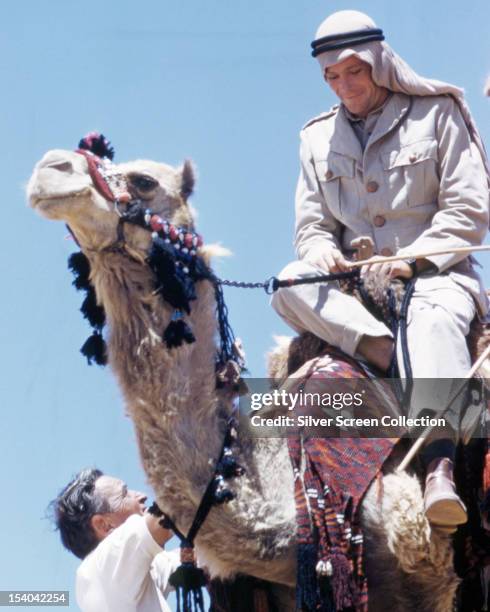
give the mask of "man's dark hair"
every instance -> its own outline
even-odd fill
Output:
[[[102,471],[92,468],[81,470],[50,504],[55,524],[59,531],[63,545],[78,557],[83,559],[97,546],[98,540],[91,524],[91,518],[96,514],[110,512],[110,503],[95,490],[95,483],[98,478],[103,475]]]

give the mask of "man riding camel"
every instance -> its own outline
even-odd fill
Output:
[[[461,90],[452,85],[418,76],[384,41],[383,33],[367,15],[353,10],[332,13],[320,26],[311,47],[325,79],[340,101],[340,105],[308,122],[301,131],[301,170],[296,193],[296,225],[295,244],[299,260],[288,265],[279,276],[286,278],[347,271],[352,239],[369,235],[379,256],[403,255],[407,259],[371,265],[371,270],[390,278],[415,279],[414,292],[408,309],[407,342],[414,379],[463,379],[472,367],[466,339],[473,318],[488,313],[487,294],[469,256],[459,253],[413,258],[421,253],[482,244],[489,224],[489,170],[484,148]],[[309,331],[352,356],[367,361],[386,373],[396,349],[401,378],[405,376],[400,350],[389,328],[353,297],[341,292],[336,281],[325,284],[307,284],[282,289],[273,296],[272,304],[283,319],[298,332]],[[453,479],[453,459],[460,429],[460,414],[465,398],[445,413],[447,426],[433,431],[426,442],[422,454],[427,470],[425,505],[427,517],[434,524],[450,530],[467,520],[466,510],[455,490]],[[451,385],[430,400],[412,400],[409,417],[429,407],[432,412],[443,411],[451,398]]]

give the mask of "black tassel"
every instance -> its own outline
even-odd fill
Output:
[[[87,340],[81,348],[80,351],[87,359],[89,365],[91,365],[93,360],[98,365],[106,365],[107,361],[107,356],[106,345],[101,333],[96,330]]]
[[[78,148],[89,151],[101,158],[107,158],[112,161],[114,157],[114,149],[108,139],[107,139],[101,134],[97,132],[91,132],[79,141]]]
[[[184,272],[182,268],[176,264],[174,248],[171,244],[168,244],[162,239],[158,237],[153,239],[151,250],[147,260],[156,277],[156,288],[159,292],[164,300],[176,309],[190,313],[190,301],[196,299],[195,284],[191,277]]]
[[[89,277],[90,273],[90,264],[88,259],[82,251],[71,254],[68,260],[68,266],[75,277],[73,284],[77,290],[87,289],[90,285]]]
[[[296,607],[304,612],[316,612],[317,608],[317,575],[316,571],[317,555],[317,550],[315,544],[299,544],[297,550],[297,575],[296,598]]]
[[[195,342],[195,337],[192,331],[186,322],[181,318],[171,321],[165,330],[163,336],[163,340],[169,349],[181,346],[185,342],[189,344]]]
[[[73,283],[77,290],[82,290],[86,292],[86,296],[82,303],[80,310],[93,329],[93,334],[89,337],[80,350],[87,359],[90,366],[93,360],[97,365],[106,365],[107,361],[107,354],[106,345],[101,332],[105,324],[106,319],[103,307],[97,304],[96,299],[95,291],[90,282],[90,262],[83,252],[72,253],[67,263],[69,268],[75,276]]]
[[[177,607],[177,612],[204,612],[204,603],[202,589],[206,584],[206,579],[203,570],[190,563],[182,563],[177,569],[169,578],[170,585],[174,587],[176,591]]]
[[[196,258],[192,258],[190,264],[191,269],[192,267],[192,276],[198,281],[205,279],[209,279],[211,274],[209,269],[205,262],[202,258],[198,257]]]
[[[105,311],[101,306],[97,304],[95,292],[92,286],[87,290],[86,296],[81,306],[80,310],[85,318],[87,319],[91,326],[95,328],[99,331],[101,331],[105,323]]]
[[[318,578],[319,598],[321,603],[320,604],[319,612],[338,612],[334,602],[334,595],[330,579],[326,576],[321,576]]]

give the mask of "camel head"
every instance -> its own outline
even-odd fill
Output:
[[[44,217],[66,222],[80,244],[82,250],[100,250],[113,244],[117,238],[117,228],[119,219],[132,203],[136,202],[177,226],[192,227],[193,219],[187,200],[194,188],[194,169],[188,160],[179,168],[152,161],[140,160],[113,165],[111,160],[113,153],[108,142],[104,140],[105,148],[101,150],[93,147],[91,153],[88,146],[82,146],[86,140],[103,137],[94,133],[82,140],[78,151],[51,150],[39,161],[28,184],[27,191],[30,205]],[[125,240],[132,248],[146,250],[150,242],[150,234],[135,226],[125,226]]]
[[[187,201],[194,188],[194,169],[188,160],[179,168],[152,161],[140,160],[118,164],[112,162],[114,152],[108,141],[99,133],[92,133],[81,140],[76,151],[50,150],[36,166],[28,185],[28,195],[31,206],[45,218],[65,221],[83,253],[75,253],[69,259],[69,267],[75,275],[74,286],[88,292],[81,309],[95,332],[82,348],[83,355],[101,364],[105,362],[106,353],[102,333],[106,318],[125,321],[129,311],[140,324],[142,337],[156,321],[163,330],[162,340],[168,349],[194,342],[195,338],[183,315],[191,316],[191,303],[198,298],[195,283],[204,280],[212,282],[212,288],[206,292],[210,323],[208,336],[213,347],[216,321],[215,302],[221,331],[219,359],[225,365],[232,352],[233,334],[229,326],[221,289],[209,266],[211,256],[225,254],[225,250],[216,245],[204,245],[201,237],[194,230],[192,213]]]

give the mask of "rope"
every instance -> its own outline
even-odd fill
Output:
[[[234,281],[226,279],[222,279],[215,277],[218,284],[225,286],[239,288],[250,289],[263,288],[269,296],[281,288],[305,284],[310,284],[319,283],[356,278],[360,277],[360,271],[357,269],[347,272],[335,273],[320,275],[316,275],[298,278],[280,279],[276,277],[271,277],[263,282],[254,282]]]
[[[264,288],[267,294],[271,283],[275,279],[272,277],[266,281],[262,282],[253,282],[235,281],[223,279],[216,278],[217,283],[223,286],[227,286],[231,287],[247,289],[257,289]]]
[[[219,331],[220,345],[217,357],[217,365],[223,365],[230,361],[236,361],[243,371],[245,368],[245,362],[238,354],[235,348],[235,336],[228,318],[228,308],[225,301],[222,288],[222,284],[214,275],[210,270],[209,275],[209,279],[212,283],[214,288]]]
[[[407,406],[410,401],[413,388],[413,377],[408,347],[407,330],[407,319],[409,306],[415,287],[415,279],[413,278],[405,284],[405,291],[398,316],[396,310],[396,299],[394,293],[390,287],[388,290],[388,307],[390,314],[391,329],[394,339],[394,348],[392,361],[388,371],[389,377],[393,379],[395,394],[401,406]],[[404,390],[401,382],[397,354],[399,344],[401,344],[402,354],[406,383],[406,387]]]
[[[407,380],[407,385],[410,380],[410,387],[413,383],[413,376],[408,348],[407,331],[407,321],[409,305],[415,289],[415,279],[411,279],[406,285],[405,292],[401,306],[399,317],[400,337],[401,343],[405,377]],[[408,399],[411,395],[407,393]]]

